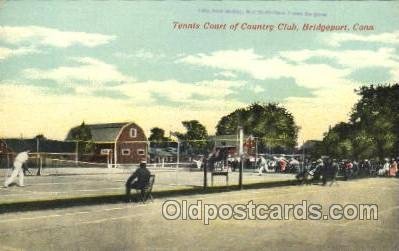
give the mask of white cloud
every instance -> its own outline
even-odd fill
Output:
[[[69,129],[79,124],[84,120],[87,123],[101,123],[131,121],[137,122],[147,133],[151,127],[158,126],[167,130],[183,130],[180,122],[184,120],[197,119],[207,127],[209,133],[214,133],[215,126],[219,118],[243,104],[231,103],[220,100],[214,105],[210,105],[208,100],[191,105],[177,106],[149,105],[141,100],[142,94],[138,92],[149,83],[136,83],[138,85],[124,86],[132,98],[127,100],[123,99],[119,100],[82,94],[64,96],[47,93],[40,87],[4,82],[0,86],[1,102],[7,106],[0,106],[0,117],[8,123],[0,123],[0,137],[19,137],[21,133],[25,137],[32,137],[40,133],[44,133],[46,137],[64,139]],[[184,83],[168,80],[170,81],[155,83],[156,87],[169,84],[171,88],[183,88]],[[158,91],[177,99],[189,100],[188,95],[180,96],[173,96],[172,94],[179,91],[165,88],[166,92]],[[222,88],[217,92],[223,95],[222,89],[238,83],[221,82]],[[198,91],[201,85],[210,88],[220,82],[199,83]],[[200,109],[196,109],[195,105],[205,105]],[[56,123],[48,123],[48,121],[56,121]],[[12,107],[12,109],[5,109],[5,107]]]
[[[399,72],[399,57],[395,48],[390,48],[384,47],[376,50],[341,50],[341,51],[321,49],[317,50],[307,50],[283,51],[271,57],[263,57],[255,53],[253,49],[241,50],[234,51],[230,50],[224,51],[218,51],[208,54],[202,54],[190,55],[180,59],[176,62],[198,65],[201,66],[217,68],[225,71],[240,72],[248,74],[254,78],[262,80],[273,79],[284,77],[294,78],[297,84],[309,88],[323,88],[327,85],[335,84],[341,84],[350,73],[359,68],[376,67],[383,67],[388,68],[392,76],[397,79]],[[332,59],[342,66],[341,68],[336,68],[326,63],[308,63],[305,61],[314,57],[318,57],[328,59]]]
[[[200,54],[187,56],[177,61],[185,63],[216,68],[224,70],[242,72],[251,75],[253,78],[262,80],[271,79],[276,79],[284,77],[290,77],[295,79],[299,85],[310,88],[319,88],[331,82],[338,82],[335,80],[342,78],[350,72],[344,69],[337,69],[326,64],[307,64],[303,63],[299,64],[291,64],[279,55],[268,58],[263,57],[255,53],[253,49],[247,49],[249,50],[225,51],[217,51],[210,54]],[[323,79],[319,78],[323,75]]]
[[[396,52],[396,49],[392,48],[380,48],[376,51],[370,50],[343,50],[339,51],[327,50],[311,50],[289,51],[279,53],[285,58],[301,63],[313,57],[319,57],[333,59],[339,64],[344,67],[348,73],[360,68],[377,67],[383,67],[388,69],[392,77],[392,80],[397,80],[399,77],[399,57]]]
[[[253,90],[255,93],[261,93],[265,91],[265,89],[260,86],[258,86],[258,85],[254,87]]]
[[[265,59],[259,55],[256,54],[253,49],[248,49],[246,50],[243,49],[239,50],[228,50],[216,51],[210,54],[205,54],[201,53],[194,55],[189,55],[176,61],[179,62],[186,63],[195,65],[206,66],[221,69],[233,71],[237,71],[251,74],[252,75],[257,78],[261,78],[272,77],[277,78],[281,75],[277,72],[274,72],[267,66],[271,63],[282,63],[277,60],[271,59]]]
[[[78,81],[85,81],[89,82],[95,86],[100,85],[106,82],[126,82],[133,81],[133,78],[125,75],[118,71],[118,69],[113,65],[108,64],[100,60],[88,57],[84,57],[80,58],[73,58],[73,62],[74,61],[80,64],[76,66],[63,66],[53,69],[45,70],[34,68],[25,69],[23,72],[24,76],[29,79],[47,79],[62,83]]]
[[[62,31],[57,29],[38,26],[0,26],[0,41],[12,44],[20,44],[22,43],[37,44],[49,46],[65,48],[75,45],[82,45],[88,47],[94,47],[99,45],[106,44],[115,39],[115,36],[107,35],[96,33],[92,33],[68,31]]]
[[[147,51],[142,49],[132,54],[127,53],[117,52],[113,54],[115,57],[127,59],[133,59],[152,60],[158,60],[162,58],[166,57],[166,55],[162,53],[156,53],[151,51]]]
[[[40,53],[40,50],[37,49],[33,47],[21,47],[16,49],[12,49],[4,47],[0,47],[0,60],[1,60],[14,56],[26,55],[29,54]]]
[[[339,46],[344,42],[350,41],[369,42],[373,42],[381,44],[381,43],[386,44],[399,44],[399,31],[395,31],[390,33],[389,32],[377,34],[366,35],[362,35],[350,33],[334,33],[326,37],[325,40],[326,43],[331,46]]]
[[[237,75],[230,71],[222,71],[215,74],[217,76],[221,76],[227,78],[236,78],[237,76]]]
[[[139,50],[135,55],[137,57],[143,59],[158,59],[164,57],[165,55],[161,53],[156,53],[148,51],[143,50]]]
[[[112,87],[111,89],[118,91],[128,96],[137,103],[141,103],[152,104],[157,101],[154,99],[158,96],[164,97],[172,102],[183,103],[187,106],[200,108],[214,108],[218,106],[227,107],[236,101],[228,101],[227,96],[233,92],[235,88],[245,85],[245,82],[241,81],[214,80],[210,81],[204,81],[193,84],[191,83],[185,83],[171,79],[172,80],[158,81],[153,81],[129,83]],[[204,97],[207,99],[203,100],[199,97]]]
[[[319,50],[308,50],[288,51],[284,51],[280,53],[281,56],[287,59],[298,62],[302,62],[309,59],[313,57],[319,57],[335,59],[337,62],[339,64],[346,67],[351,68],[374,67],[375,66],[391,68],[397,68],[399,65],[399,58],[396,54],[396,49],[392,48],[380,48],[376,51],[370,50],[342,50],[338,51],[321,49]]]

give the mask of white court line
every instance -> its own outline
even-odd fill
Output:
[[[96,224],[97,224],[105,222],[119,220],[124,219],[135,218],[140,216],[140,217],[145,215],[149,215],[153,212],[149,213],[139,214],[123,216],[118,217],[106,218],[91,221],[79,222],[76,224],[79,225]]]
[[[61,191],[57,192],[53,191],[48,192],[42,191],[26,191],[30,194],[35,195],[45,194],[48,195],[67,194],[75,192],[100,192],[104,190],[122,190],[122,187],[118,187],[116,188],[110,188],[94,189],[76,190],[65,191]],[[24,195],[20,193],[14,193],[16,194],[11,194],[1,195],[2,197],[13,196]],[[98,194],[90,194],[93,195],[100,195]],[[88,194],[83,194],[86,195]]]
[[[17,221],[22,220],[33,220],[45,218],[51,218],[63,216],[63,215],[58,214],[55,214],[51,215],[46,215],[42,216],[28,217],[17,218],[2,220],[0,220],[1,223]]]
[[[29,184],[29,186],[38,186],[55,185],[61,185],[68,184],[66,185],[77,184],[87,184],[87,181],[83,181],[79,182],[64,182],[48,183],[37,183]],[[112,183],[114,182],[110,182],[108,183]],[[116,182],[118,182],[117,180]]]
[[[87,211],[81,211],[77,212],[71,213],[66,213],[60,216],[69,216],[72,215],[70,216],[75,215],[84,214],[88,214],[91,212]]]
[[[132,205],[127,205],[124,207],[120,207],[108,208],[90,211],[81,211],[68,213],[60,214],[53,214],[42,216],[28,217],[16,218],[0,220],[0,223],[16,221],[23,220],[34,220],[46,218],[50,217],[51,218],[67,216],[73,216],[81,214],[98,213],[104,211],[111,211],[129,209],[136,208],[145,206],[150,204],[144,204],[140,205],[134,205],[132,208]]]
[[[126,209],[126,207],[124,208],[114,208],[104,209],[104,211],[110,211],[119,210]]]
[[[25,249],[11,247],[9,246],[5,246],[4,244],[0,244],[0,246],[1,250],[6,251],[22,251]]]
[[[26,194],[26,193],[38,195],[41,194],[66,194],[76,192],[100,192],[104,190],[125,190],[124,186],[120,186],[116,187],[109,187],[111,188],[102,187],[99,189],[83,189],[79,190],[59,191],[41,191],[23,190],[19,190],[20,193],[14,193],[1,195],[2,197],[17,196]],[[170,187],[183,186],[192,187],[196,185],[173,184],[165,184],[159,183],[157,185],[153,185],[156,187],[159,186]],[[155,189],[154,192],[156,191]]]
[[[59,191],[38,191],[24,190],[20,190],[20,193],[15,193],[0,195],[3,197],[17,196],[24,195],[27,193],[32,194],[38,195],[43,194],[43,195],[47,194],[56,194],[54,195],[61,194],[65,194],[77,192],[100,192],[104,190],[125,190],[124,186],[117,186],[119,187],[115,187],[105,188],[103,187],[99,189],[83,189],[79,190]],[[194,185],[166,184],[159,184],[155,186],[167,186],[171,187],[182,186],[192,187]],[[155,189],[154,192],[156,191]],[[24,193],[21,192],[23,191]]]

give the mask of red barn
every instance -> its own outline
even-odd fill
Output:
[[[116,123],[96,124],[86,125],[89,129],[95,146],[93,160],[98,161],[105,162],[110,159],[113,164],[125,164],[138,163],[142,160],[146,160],[148,151],[147,138],[142,128],[134,123],[130,122],[128,123]],[[72,131],[80,127],[78,126],[71,129],[68,134],[66,140],[73,140]]]

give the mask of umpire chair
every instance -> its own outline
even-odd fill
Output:
[[[149,180],[147,184],[144,188],[140,189],[136,189],[137,197],[138,195],[138,200],[144,203],[149,199],[153,202],[152,190],[155,179],[155,175],[150,175],[150,176]]]

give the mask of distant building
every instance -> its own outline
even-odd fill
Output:
[[[231,156],[237,156],[239,153],[240,144],[238,135],[218,135],[216,136],[210,136],[209,135],[208,140],[214,142],[214,146],[216,149],[221,148],[229,149],[228,150],[228,154]],[[244,135],[243,140],[243,149],[244,153],[251,155],[255,155],[256,153],[256,144],[255,140],[252,136],[246,135]]]
[[[208,139],[209,140],[213,142],[214,142],[214,146],[217,147],[226,146],[237,147],[238,150],[239,144],[239,139],[238,135],[218,135],[216,136],[209,136]]]
[[[177,149],[172,147],[159,148],[155,147],[151,147],[149,150],[149,154],[151,163],[172,163],[177,161]]]
[[[147,144],[147,138],[142,128],[134,123],[108,123],[104,124],[99,124],[85,125],[90,129],[92,140],[95,144],[93,157],[95,161],[105,162],[108,160],[115,164],[123,164],[138,163],[142,160],[147,160],[148,149]],[[80,126],[78,126],[71,129],[66,137],[66,141],[73,141],[72,132]]]

